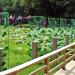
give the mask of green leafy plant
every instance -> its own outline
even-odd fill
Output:
[[[11,26],[9,28],[9,35],[8,33],[8,29],[6,30],[6,35],[4,35],[5,33],[3,34],[4,36],[2,37],[3,41],[3,46],[5,50],[5,52],[7,56],[5,56],[5,59],[6,63],[5,67],[8,67],[7,65],[8,63],[9,62],[9,68],[13,67],[20,64],[24,63],[32,59],[32,42],[35,40],[39,41],[38,42],[38,51],[37,49],[38,53],[38,56],[45,55],[43,54],[49,53],[53,51],[52,46],[51,47],[53,37],[58,37],[58,48],[60,48],[65,45],[65,35],[66,33],[70,34],[70,42],[73,42],[73,35],[75,31],[75,29],[73,28],[62,28],[64,27],[60,28],[44,28],[37,30],[38,29],[24,28],[18,28]],[[9,55],[9,61],[7,60],[8,58],[7,58]],[[8,51],[9,49],[9,53],[8,55]],[[13,59],[14,61],[14,62],[12,61]]]

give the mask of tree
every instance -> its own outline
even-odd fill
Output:
[[[31,14],[34,15],[41,15],[46,16],[47,15],[48,16],[57,17],[70,16],[72,12],[75,13],[73,12],[75,11],[71,10],[75,8],[73,5],[72,7],[72,3],[73,3],[75,2],[71,2],[68,0],[0,0],[0,9],[6,9],[10,12],[14,11],[15,13],[20,14],[21,13],[25,15]]]

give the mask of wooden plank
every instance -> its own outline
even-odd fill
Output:
[[[63,70],[61,69],[54,74],[55,75],[75,75],[75,73],[73,72],[70,71],[72,70]]]
[[[66,65],[66,70],[61,70],[63,69],[58,70],[54,75],[75,75],[75,61],[71,60],[73,61],[71,61],[67,64]]]

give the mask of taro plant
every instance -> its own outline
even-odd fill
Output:
[[[65,45],[65,35],[68,34],[70,35],[70,42],[73,42],[73,37],[75,29],[71,28],[43,28],[39,30],[31,30],[33,31],[29,32],[29,35],[28,33],[30,40],[31,38],[30,42],[32,42],[34,40],[38,40],[39,44],[39,48],[38,52],[39,50],[39,55],[43,55],[44,54],[52,51],[51,42],[53,37],[58,37],[58,48],[60,48]]]
[[[1,65],[2,67],[1,71],[8,69],[7,68],[6,66],[5,68],[6,61],[4,60],[7,55],[6,50],[10,49],[9,48],[7,45],[5,46],[4,47],[5,39],[7,35],[6,27],[4,26],[2,26],[1,29],[1,33],[0,40],[1,38],[0,46],[3,48],[2,53],[2,61]],[[0,61],[1,61],[1,60],[0,59]]]
[[[31,45],[32,47],[32,42],[35,40],[39,41],[38,42],[38,56],[40,56],[53,51],[52,47],[51,46],[53,37],[58,37],[58,48],[62,48],[60,47],[64,46],[65,42],[65,34],[68,34],[66,33],[70,34],[70,42],[73,42],[73,35],[75,31],[75,29],[73,28],[62,28],[64,27],[60,28],[42,28],[38,30],[37,29],[25,28],[18,28],[11,26],[9,31],[9,35],[8,32],[8,28],[6,31],[6,33],[4,32],[2,39],[3,41],[4,39],[3,43],[4,47],[5,50],[3,50],[7,53],[7,57],[10,59],[8,60],[5,58],[7,60],[6,62],[8,61],[10,66],[10,68],[27,61],[30,60],[31,60],[32,56],[32,49]],[[8,37],[9,36],[9,40],[7,39]],[[10,52],[7,51],[10,50]],[[14,60],[14,62],[11,61]]]

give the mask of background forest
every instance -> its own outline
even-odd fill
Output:
[[[47,16],[45,15],[52,17],[63,17],[74,18],[75,16],[75,10],[74,12],[75,8],[75,4],[74,6],[75,0],[0,0],[0,11],[9,11],[11,15],[11,13],[12,13],[20,15],[30,15],[28,14],[35,15],[40,15]]]

